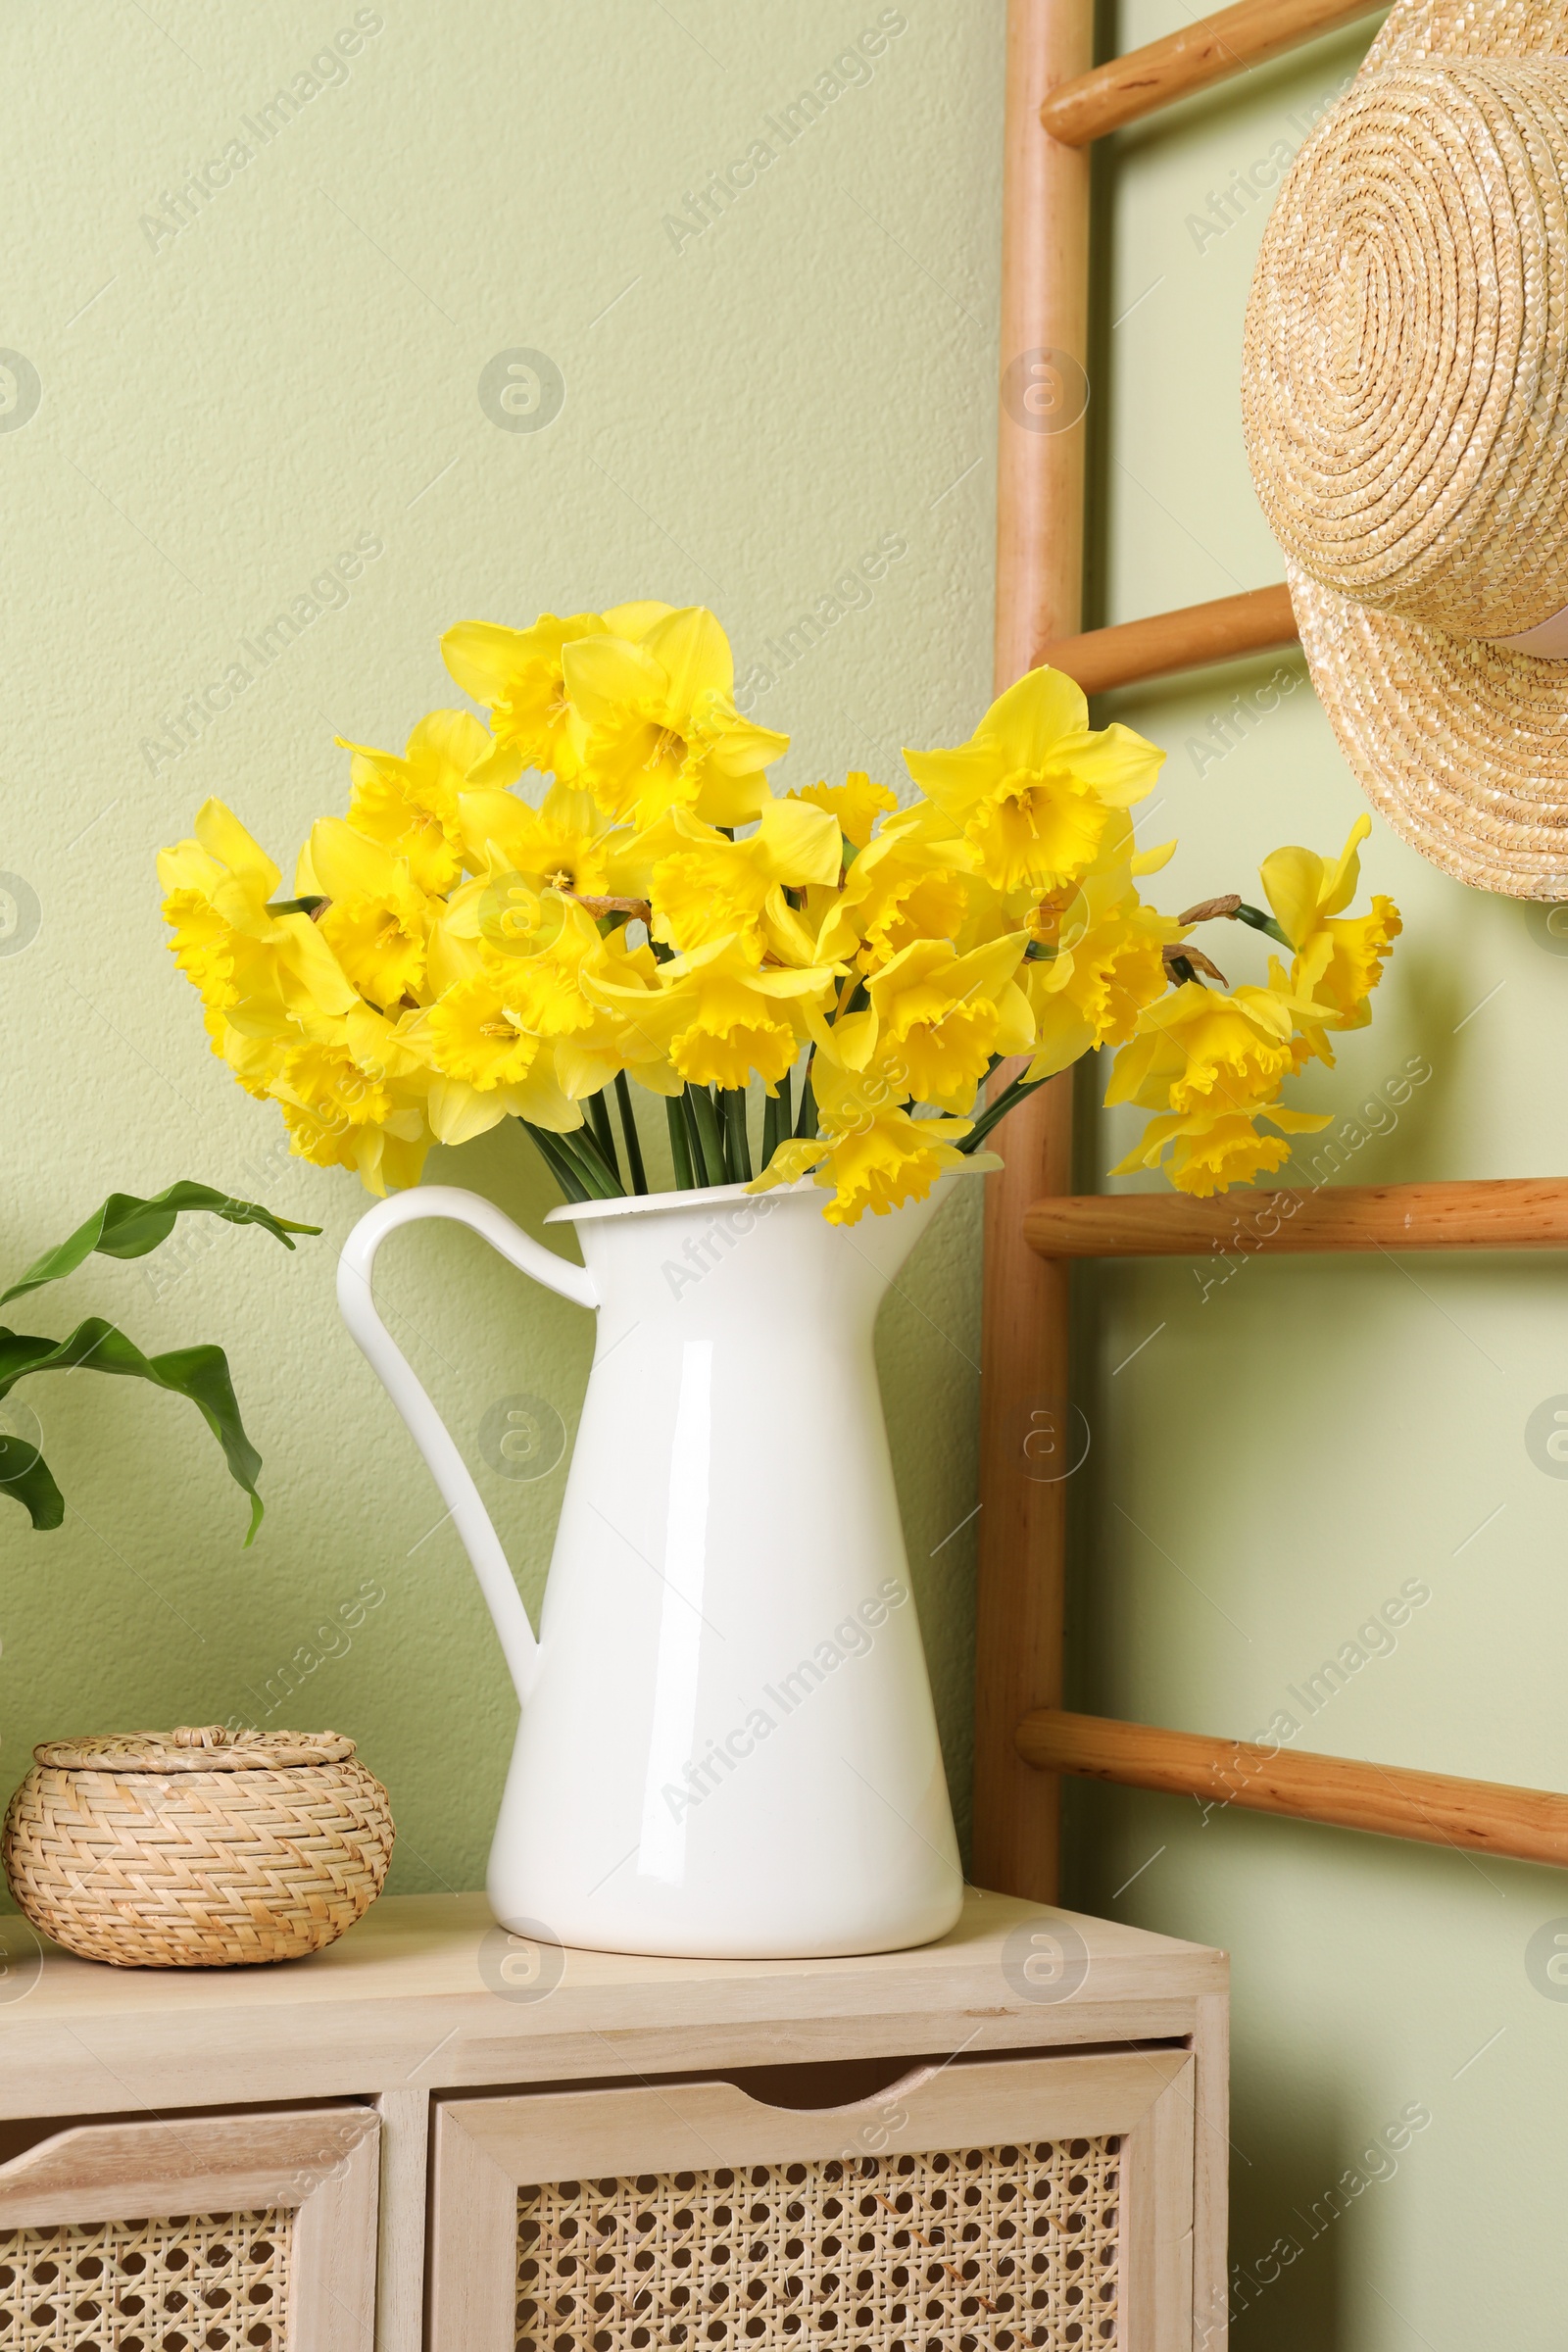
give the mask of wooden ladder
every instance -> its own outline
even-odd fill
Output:
[[[1568,1179],[1230,1194],[1212,1201],[1150,1195],[1071,1198],[1071,1071],[1030,1096],[1006,1122],[1004,1169],[986,1186],[973,1875],[982,1886],[1047,1902],[1056,1897],[1059,1845],[1058,1775],[1066,1773],[1524,1859],[1568,1865],[1568,1796],[1062,1712],[1066,1483],[1024,1476],[1022,1446],[1033,1415],[1063,1410],[1069,1393],[1068,1276],[1073,1258],[1310,1250],[1568,1248]],[[1371,12],[1364,0],[1247,0],[1145,48],[1092,69],[1093,0],[1011,0],[1008,22],[1002,321],[1003,360],[1052,372],[1063,353],[1080,368],[1089,345],[1089,143],[1116,128]],[[1294,641],[1298,633],[1284,584],[1081,635],[1086,448],[1082,418],[1043,431],[1004,378],[1000,429],[996,687],[1046,660],[1092,692]]]

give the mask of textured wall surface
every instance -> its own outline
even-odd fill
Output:
[[[205,1049],[197,1002],[164,950],[153,862],[209,793],[224,797],[287,869],[313,817],[345,806],[349,775],[333,735],[398,748],[423,710],[460,701],[438,659],[439,631],[467,614],[516,623],[643,594],[712,605],[731,632],[745,701],[794,738],[785,784],[862,765],[896,779],[902,743],[961,740],[988,698],[1002,9],[804,0],[784,11],[639,0],[384,5],[121,6],[9,13],[0,36],[8,257],[0,343],[27,363],[0,380],[0,477],[7,571],[0,861],[22,914],[0,945],[5,1120],[0,1243],[18,1270],[111,1189],[204,1179],[326,1227],[291,1259],[262,1235],[225,1229],[135,1266],[98,1262],[36,1303],[36,1329],[101,1308],[152,1347],[222,1341],[266,1466],[267,1525],[243,1553],[244,1506],[190,1406],[82,1375],[31,1390],[72,1512],[61,1534],[33,1537],[15,1505],[0,1520],[0,1773],[20,1778],[34,1740],[71,1731],[243,1716],[352,1732],[390,1788],[401,1834],[392,1886],[407,1890],[480,1883],[514,1707],[466,1562],[404,1429],[335,1318],[335,1249],[366,1201],[353,1177],[288,1160],[274,1111],[246,1100]],[[966,1785],[973,1528],[977,1317],[974,1201],[945,1214],[883,1315],[880,1351],[917,1590],[956,1789]],[[383,1289],[413,1360],[470,1454],[530,1605],[536,1609],[564,1472],[518,1484],[478,1455],[478,1427],[496,1399],[531,1393],[573,1426],[588,1359],[588,1323],[454,1231],[419,1229],[386,1251]],[[499,1135],[430,1161],[428,1179],[471,1185],[535,1229],[555,1198],[523,1140]],[[555,363],[564,404],[542,429],[514,431],[483,371],[519,348]],[[881,548],[877,584],[846,575]]]
[[[1094,1429],[1074,1587],[1072,1690],[1086,1708],[1188,1729],[1252,1738],[1275,1721],[1294,1746],[1546,1788],[1568,1788],[1560,1689],[1568,1610],[1562,1573],[1568,1484],[1529,1426],[1548,1399],[1568,1405],[1563,1311],[1568,1272],[1556,1259],[1372,1257],[1105,1267],[1082,1281],[1084,1401]],[[1554,1922],[1568,1935],[1565,1883],[1547,1871],[1154,1797],[1082,1790],[1072,1803],[1072,1899],[1232,1949],[1235,1992],[1234,2300],[1241,2352],[1465,2352],[1484,2343],[1544,2349],[1562,2338],[1568,2006],[1545,1973]],[[1359,61],[1370,23],[1123,136],[1104,169],[1100,318],[1099,610],[1114,620],[1280,579],[1283,568],[1251,492],[1240,437],[1241,320],[1258,233],[1279,171]],[[1364,886],[1393,894],[1408,924],[1371,1024],[1299,1098],[1332,1113],[1345,1182],[1554,1173],[1563,1167],[1568,1126],[1557,1071],[1568,1040],[1568,956],[1541,908],[1470,892],[1443,877],[1377,823],[1363,855]],[[1109,698],[1102,706],[1169,748],[1153,838],[1180,835],[1163,901],[1177,907],[1218,891],[1256,892],[1257,861],[1282,841],[1337,850],[1362,805],[1296,653]],[[1115,45],[1126,48],[1186,22],[1186,10],[1139,0],[1124,10]],[[1218,924],[1205,943],[1233,980],[1263,976],[1257,942]],[[1126,1148],[1122,1112],[1086,1135],[1082,1178],[1094,1183]],[[1506,2218],[1510,2257],[1499,2269],[1477,2244]]]
[[[301,1167],[204,1050],[195,1002],[162,948],[151,861],[209,792],[225,796],[283,861],[348,784],[333,733],[389,744],[450,692],[435,645],[444,624],[649,594],[714,605],[760,718],[794,731],[787,782],[860,762],[893,779],[901,742],[956,739],[988,693],[1001,0],[902,0],[906,28],[808,122],[795,104],[883,13],[879,0],[384,6],[345,69],[310,70],[355,10],[164,1],[9,15],[1,34],[9,255],[0,342],[28,361],[0,416],[7,570],[0,866],[26,886],[0,956],[6,1123],[0,1240],[19,1267],[113,1186],[203,1177],[326,1226],[292,1258],[246,1232],[132,1268],[98,1264],[36,1308],[39,1328],[102,1306],[154,1346],[221,1339],[267,1462],[268,1525],[245,1554],[243,1506],[186,1406],[79,1378],[32,1392],[73,1515],[48,1539],[0,1518],[0,1772],[15,1778],[44,1735],[240,1714],[353,1731],[393,1790],[402,1889],[477,1884],[510,1739],[513,1703],[465,1561],[404,1431],[335,1320],[332,1260],[363,1200],[350,1177]],[[1559,1699],[1566,1485],[1526,1425],[1568,1386],[1555,1263],[1360,1260],[1108,1269],[1081,1283],[1083,1400],[1093,1426],[1073,1596],[1072,1697],[1106,1712],[1242,1736],[1293,1714],[1298,1745],[1545,1786],[1568,1786]],[[1099,1790],[1072,1798],[1069,1900],[1231,1948],[1236,1959],[1236,2341],[1274,2352],[1545,2351],[1561,2342],[1564,2046],[1568,2014],[1543,1957],[1568,1895],[1542,1871]],[[1271,179],[1359,59],[1361,35],[1331,40],[1123,138],[1102,173],[1095,588],[1102,618],[1128,617],[1280,576],[1243,464],[1237,388],[1242,304]],[[1347,1179],[1547,1172],[1563,1164],[1568,956],[1542,914],[1447,883],[1378,827],[1364,864],[1410,924],[1372,1026],[1314,1086],[1344,1128]],[[1164,903],[1241,887],[1281,840],[1336,848],[1361,806],[1295,656],[1107,703],[1171,752],[1156,827],[1182,836]],[[909,1544],[956,1794],[966,1784],[978,1292],[971,1201],[932,1235],[882,1320],[881,1359]],[[453,1233],[421,1230],[384,1261],[397,1331],[468,1450],[534,1607],[562,1484],[503,1480],[476,1450],[485,1411],[521,1391],[573,1420],[588,1354],[584,1320]],[[537,1227],[553,1196],[522,1146],[497,1136],[430,1164]],[[478,397],[490,362],[522,347],[556,363],[565,400],[545,430],[503,430]],[[890,537],[907,544],[866,600],[823,606],[848,567]],[[166,200],[234,142],[253,152],[181,224]],[[706,223],[688,201],[761,140],[767,165]],[[321,609],[270,662],[241,650],[300,597]],[[1169,0],[1134,0],[1112,38],[1127,47],[1185,20]],[[1127,1138],[1087,1114],[1081,1181],[1098,1184]],[[226,710],[189,709],[239,661],[253,672]],[[364,537],[380,547],[344,589],[322,575]],[[1213,951],[1235,978],[1259,967],[1229,932]]]

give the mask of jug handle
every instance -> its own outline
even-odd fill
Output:
[[[420,1383],[384,1325],[372,1300],[371,1274],[376,1250],[395,1228],[424,1218],[442,1218],[467,1225],[516,1267],[571,1301],[593,1310],[600,1301],[590,1274],[534,1241],[491,1202],[459,1188],[431,1186],[390,1196],[359,1220],[343,1247],[338,1266],[338,1301],[345,1324],[392,1397],[414,1437],[453,1519],[478,1580],[519,1699],[525,1704],[539,1670],[540,1648],[500,1541],[466,1463]]]

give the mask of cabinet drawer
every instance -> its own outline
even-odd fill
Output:
[[[367,2352],[373,2323],[377,2210],[377,2116],[365,2108],[347,2106],[66,2125],[0,2168],[0,2343],[7,2352],[165,2352],[165,2347],[225,2345],[242,2352]]]
[[[445,2100],[438,2111],[431,2250],[432,2352],[760,2352],[830,2343],[849,2352],[1181,2352],[1192,2343],[1193,2060],[1185,2050],[1160,2049],[924,2065],[867,2102],[818,2111],[762,2105],[726,2080],[670,2080],[628,2087]]]

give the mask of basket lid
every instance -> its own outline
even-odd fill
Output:
[[[37,1763],[67,1769],[111,1769],[123,1772],[200,1772],[288,1768],[344,1762],[355,1754],[355,1741],[329,1731],[317,1734],[242,1731],[235,1733],[220,1726],[181,1726],[170,1733],[152,1732],[73,1739],[42,1742],[32,1750]]]

